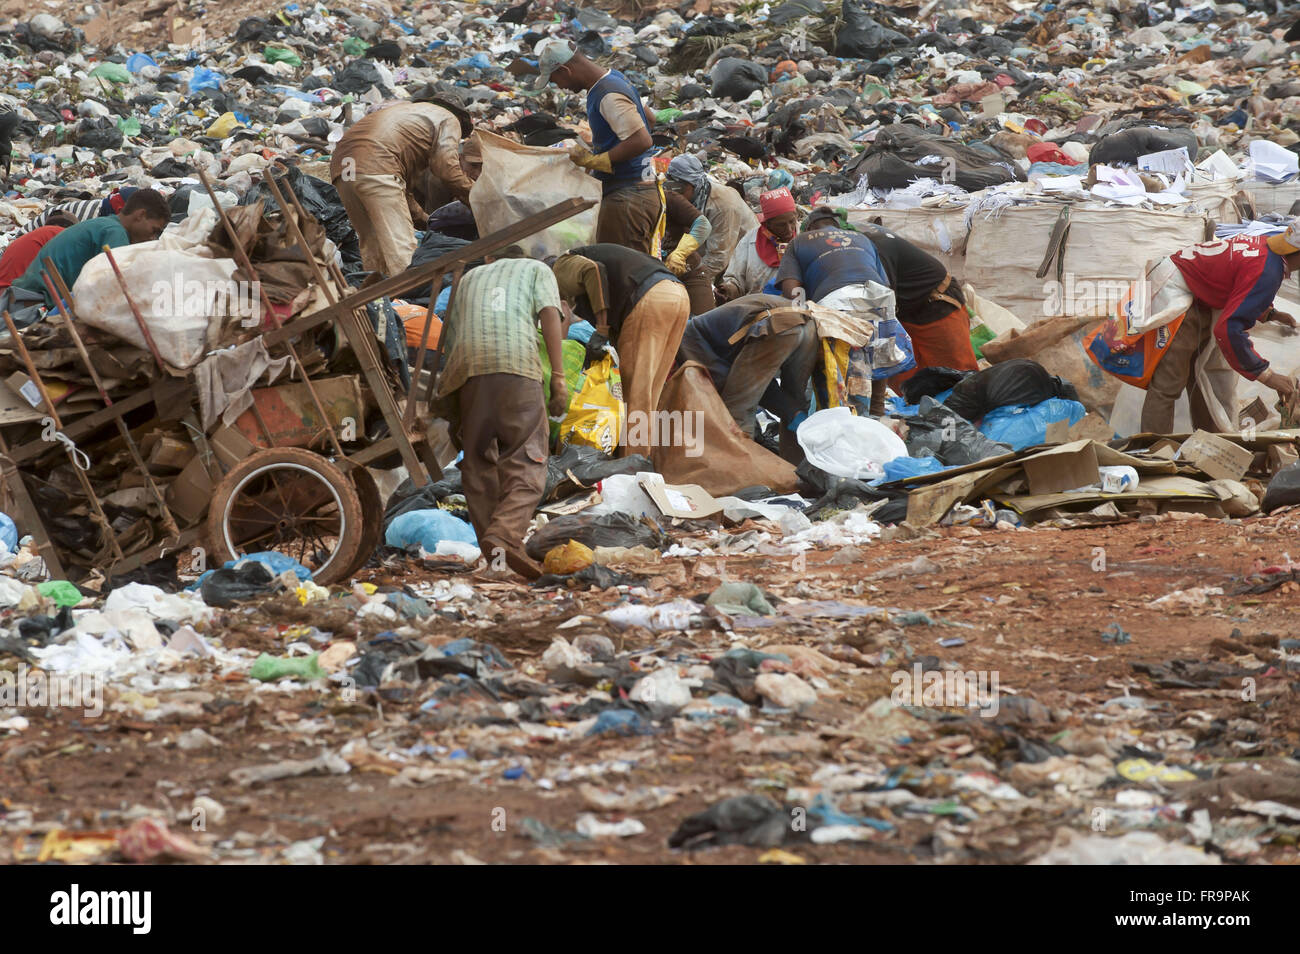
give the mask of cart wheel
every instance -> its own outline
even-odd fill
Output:
[[[208,538],[220,563],[250,552],[277,551],[312,569],[315,582],[324,585],[344,579],[356,558],[364,533],[362,504],[355,484],[339,467],[317,454],[301,448],[272,448],[255,452],[232,469],[217,485],[207,519]]]
[[[345,576],[349,578],[359,572],[383,541],[384,515],[379,489],[371,473],[364,467],[356,467],[350,473],[355,484],[361,506],[362,522],[362,537],[356,558]]]

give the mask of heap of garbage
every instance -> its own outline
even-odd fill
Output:
[[[1268,593],[1294,594],[1300,570],[1285,556],[1211,584],[1174,577],[1113,599],[1131,609],[1062,652],[992,615],[1013,606],[1043,628],[1042,603],[980,570],[1060,531],[1091,528],[1122,545],[1193,552],[1201,535],[1284,537],[1300,515],[1296,413],[1261,387],[1244,387],[1214,433],[1193,427],[1184,407],[1173,435],[1139,432],[1139,393],[1090,365],[1080,338],[1110,314],[1138,264],[1207,238],[1281,233],[1300,202],[1300,23],[1272,3],[878,3],[850,0],[607,10],[546,3],[228,6],[228,35],[182,0],[134,28],[94,6],[14,21],[0,44],[0,162],[7,164],[0,239],[5,245],[54,208],[137,188],[166,195],[173,221],[155,248],[90,264],[73,289],[79,322],[42,322],[0,341],[0,423],[6,451],[95,418],[106,405],[174,393],[177,413],[4,470],[24,486],[67,571],[53,575],[11,492],[0,526],[0,673],[84,681],[107,717],[205,765],[201,784],[175,783],[169,815],[145,804],[99,812],[94,832],[18,793],[0,807],[4,860],[327,861],[329,836],[258,837],[261,793],[323,775],[388,796],[405,789],[506,792],[535,807],[497,828],[547,858],[580,857],[617,838],[678,851],[743,846],[746,860],[787,863],[903,852],[932,861],[1217,863],[1279,860],[1300,836],[1293,735],[1297,640],[1257,605]],[[496,140],[561,149],[590,137],[580,95],[532,88],[538,41],[570,37],[587,56],[624,73],[654,110],[654,142],[668,154],[694,154],[756,208],[759,194],[786,183],[802,208],[831,206],[851,225],[882,224],[941,260],[965,292],[980,370],[922,369],[873,419],[861,405],[822,407],[798,426],[799,467],[779,458],[776,421],[748,440],[707,383],[684,374],[665,406],[698,413],[707,454],[615,455],[588,442],[556,440],[526,548],[546,574],[526,587],[481,553],[450,444],[434,437],[441,478],[420,485],[393,459],[363,467],[369,532],[341,577],[323,578],[315,554],[206,552],[168,544],[207,520],[216,474],[240,464],[288,422],[297,446],[328,450],[319,432],[353,425],[339,453],[385,434],[384,413],[351,348],[327,326],[299,339],[292,359],[268,354],[261,335],[327,307],[366,279],[356,235],[328,174],[331,150],[367,106],[395,98],[449,101],[471,116],[486,154]],[[405,360],[429,312],[443,318],[450,278],[367,307],[393,386],[420,379]],[[16,763],[77,729],[63,713],[36,712],[0,678],[0,761]],[[478,209],[444,205],[421,233],[413,268],[495,231]],[[1212,659],[1165,644],[1144,657],[1146,632],[1173,613],[1213,638]],[[1047,659],[1061,680],[1105,656],[1106,673],[1076,690],[1016,687]],[[1286,331],[1256,329],[1261,354],[1293,376],[1300,360]],[[186,308],[179,275],[230,283],[231,296]],[[347,832],[349,856],[398,857],[383,833]],[[244,720],[263,708],[275,713],[263,748],[240,747]],[[299,380],[327,378],[326,421]],[[155,339],[142,330],[160,315],[189,317]],[[962,701],[934,704],[926,689],[957,684]],[[694,759],[726,765],[727,784],[713,784]],[[134,569],[114,574],[105,530]],[[979,682],[1008,653],[1008,684]],[[496,849],[464,847],[449,857],[469,863]],[[209,771],[222,747],[242,764]],[[193,408],[175,382],[198,378]]]

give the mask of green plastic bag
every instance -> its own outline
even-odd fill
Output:
[[[356,37],[351,37],[343,42],[342,49],[345,55],[354,56],[359,56],[363,54],[368,47],[365,42]]]
[[[267,46],[264,51],[265,58],[268,63],[285,62],[289,63],[294,66],[301,66],[302,62],[300,56],[292,50],[284,47],[272,46]]]
[[[141,131],[141,124],[139,120],[133,116],[119,118],[116,123],[118,130],[122,132],[125,137],[132,137],[140,135]]]
[[[92,69],[89,75],[116,83],[131,83],[131,74],[124,65],[110,62],[102,62]]]
[[[52,580],[37,584],[36,590],[42,596],[50,599],[61,607],[77,605],[84,597],[75,585],[65,580]]]
[[[268,682],[277,680],[287,676],[308,681],[323,678],[326,674],[318,662],[318,652],[306,657],[276,657],[263,653],[255,661],[249,673],[250,678]]]

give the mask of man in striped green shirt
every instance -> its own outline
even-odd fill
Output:
[[[551,367],[563,367],[561,302],[554,274],[542,262],[509,256],[468,271],[461,279],[443,329],[441,342],[446,358],[438,389],[439,398],[449,398],[460,425],[452,428],[464,453],[461,469],[463,488],[481,551],[490,562],[500,555],[513,570],[531,579],[540,574],[540,568],[523,553],[522,541],[544,491],[549,443],[548,415],[563,416],[569,401],[564,375],[551,375],[549,404],[542,392],[543,373],[537,345],[536,325],[540,323]]]

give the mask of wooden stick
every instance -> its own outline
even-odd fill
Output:
[[[49,258],[42,263],[46,271],[41,274],[54,299],[76,348],[92,379],[106,407],[113,407],[113,402],[92,362],[84,343],[75,326],[73,316],[64,305],[61,295],[57,292],[53,276],[58,276],[57,268]],[[180,532],[162,493],[155,482],[129,429],[120,415],[115,415],[114,420],[137,468],[143,477],[160,510],[165,529],[171,536],[179,538]],[[57,283],[65,288],[60,275]]]
[[[115,556],[115,562],[123,559],[123,553],[111,526],[86,473],[82,470],[75,457],[75,452],[72,446],[68,446],[68,453],[71,466],[91,506],[95,518],[107,536],[107,542]],[[27,369],[29,376],[36,385],[41,395],[50,418],[54,423],[58,431],[62,432],[62,424],[46,387],[8,311],[4,310],[3,318],[13,341],[14,345]]]

